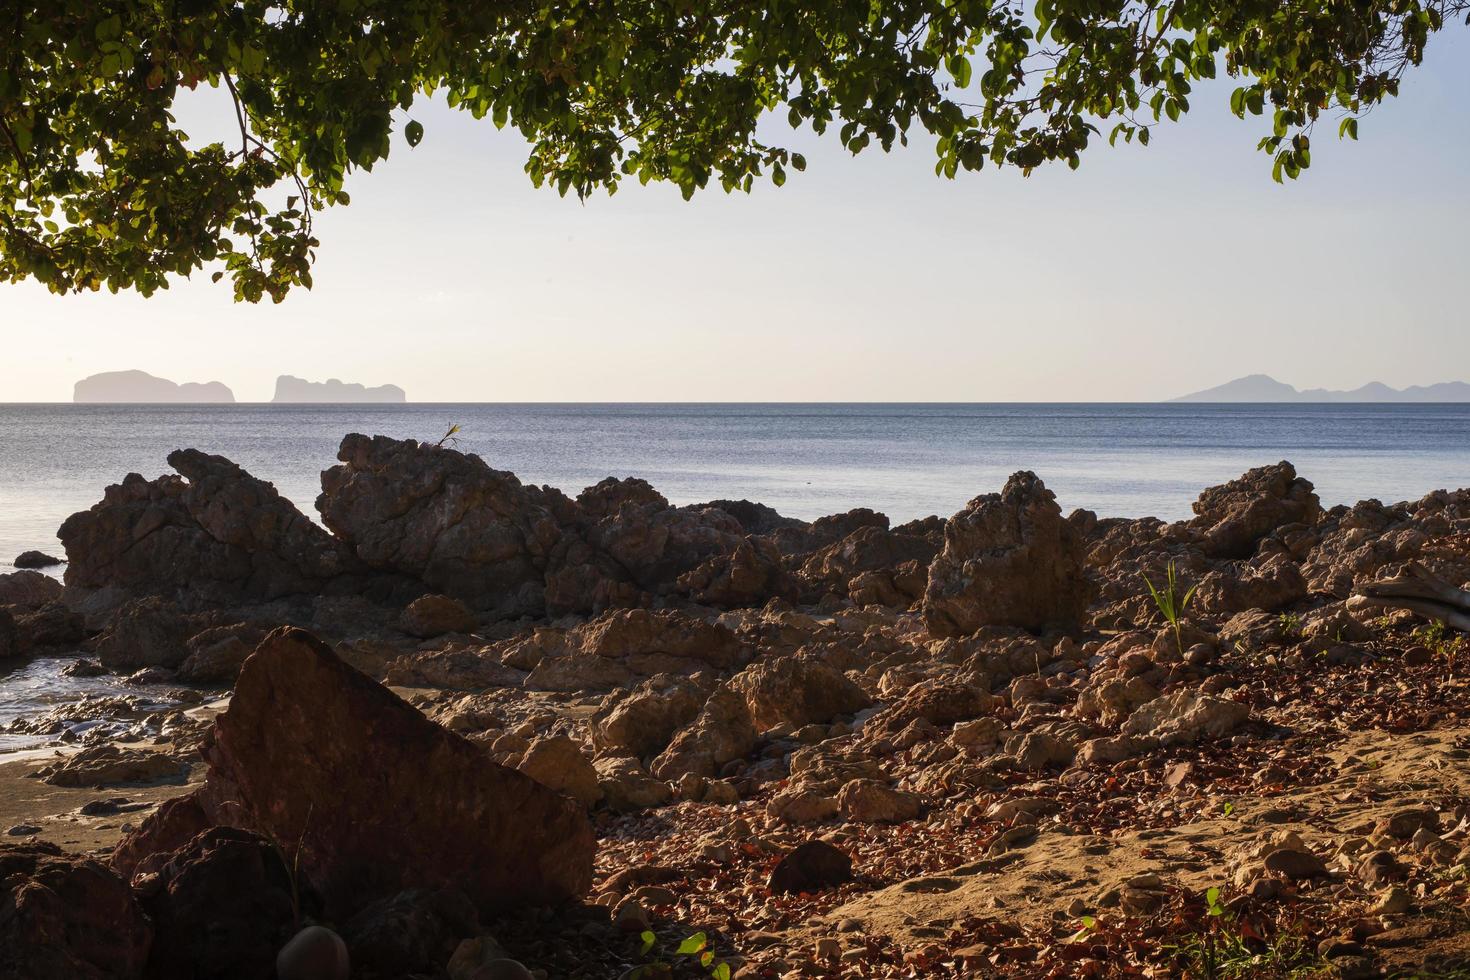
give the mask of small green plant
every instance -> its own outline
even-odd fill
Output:
[[[1183,617],[1198,587],[1198,582],[1180,594],[1180,583],[1175,562],[1171,559],[1167,564],[1165,583],[1162,589],[1156,587],[1147,576],[1143,576],[1153,600],[1159,611],[1172,628],[1180,654],[1184,653],[1182,634]]]
[[[452,446],[458,446],[457,434],[462,430],[460,424],[454,422],[437,443],[435,443],[436,448],[442,448],[447,445]]]
[[[1235,808],[1234,802],[1229,801],[1223,802],[1222,810],[1223,816],[1227,818],[1231,816]]]
[[[727,963],[718,960],[710,949],[707,934],[701,931],[684,939],[674,951],[674,956],[696,962],[714,980],[731,980],[731,969]],[[630,980],[663,980],[674,975],[674,965],[661,960],[640,965],[629,974]],[[640,956],[647,957],[657,944],[657,937],[652,931],[643,931],[640,936],[641,943]]]
[[[1301,637],[1303,632],[1303,622],[1299,613],[1283,612],[1278,615],[1278,624],[1283,635],[1289,638],[1296,639]]]

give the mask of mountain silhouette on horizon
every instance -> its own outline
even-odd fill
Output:
[[[221,382],[179,383],[152,375],[140,370],[125,370],[99,373],[80,380],[74,384],[73,403],[235,403],[233,391]]]
[[[1470,383],[1455,381],[1396,389],[1376,380],[1351,390],[1311,389],[1300,390],[1264,374],[1253,374],[1213,387],[1174,398],[1168,401],[1186,402],[1246,403],[1251,402],[1384,403],[1470,402]]]
[[[345,383],[335,378],[322,382],[314,382],[288,375],[280,375],[277,380],[273,403],[406,403],[406,394],[403,388],[391,384],[369,387],[356,383]]]

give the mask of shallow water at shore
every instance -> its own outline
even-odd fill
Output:
[[[54,405],[0,405],[0,570],[21,550],[37,548],[59,554],[54,532],[69,513],[88,508],[129,471],[152,477],[169,470],[164,457],[174,448],[191,447],[227,456],[277,487],[311,517],[321,470],[333,464],[341,436],[354,431],[435,441],[453,422],[463,426],[457,446],[530,483],[548,483],[574,493],[608,475],[644,477],[677,505],[718,498],[750,498],[804,520],[861,506],[881,510],[897,522],[933,514],[950,515],[979,493],[997,490],[1015,469],[1034,469],[1056,493],[1064,510],[1083,506],[1104,515],[1185,518],[1201,488],[1234,478],[1250,467],[1289,458],[1329,505],[1373,497],[1388,501],[1418,498],[1430,490],[1470,485],[1470,405],[924,404],[762,404]]]
[[[109,740],[130,730],[148,715],[170,711],[182,706],[165,688],[125,684],[123,677],[107,674],[94,677],[67,676],[63,671],[74,660],[63,657],[46,657],[0,669],[0,760],[9,754],[85,738]],[[46,716],[58,722],[44,732],[12,730]],[[131,699],[137,710],[124,712],[112,708],[123,698]]]

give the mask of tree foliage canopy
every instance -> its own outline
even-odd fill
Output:
[[[438,93],[475,116],[518,129],[530,144],[527,174],[563,193],[614,192],[625,177],[673,182],[687,196],[715,182],[729,192],[805,168],[802,156],[770,138],[766,115],[837,138],[851,152],[903,143],[915,132],[932,133],[943,177],[992,165],[1030,170],[1054,160],[1077,167],[1082,150],[1102,139],[1149,141],[1150,127],[1189,111],[1193,85],[1222,72],[1238,80],[1229,101],[1236,116],[1263,116],[1260,148],[1270,155],[1275,179],[1294,178],[1310,164],[1313,129],[1322,118],[1355,139],[1358,116],[1397,91],[1403,71],[1421,61],[1428,37],[1470,9],[1470,0],[770,0],[758,3],[712,0],[0,0],[0,280],[35,278],[55,291],[166,288],[170,277],[209,267],[232,280],[237,298],[253,301],[311,283],[313,211],[348,202],[344,177],[387,158],[396,138],[409,147],[432,135],[407,116],[416,100]],[[239,138],[202,146],[180,131],[170,110],[178,93],[201,85],[218,86],[234,100]]]

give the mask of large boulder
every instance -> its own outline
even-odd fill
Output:
[[[137,892],[157,931],[149,960],[149,976],[166,980],[202,978],[213,980],[259,980],[271,976],[277,952],[295,933],[299,904],[307,898],[293,880],[282,846],[255,833],[228,827],[214,827],[201,833],[169,857],[157,873],[139,882]]]
[[[20,845],[0,844],[0,977],[34,980],[128,980],[142,975],[153,934],[149,920],[137,903],[127,883],[104,865],[91,859],[66,854],[50,843]]]
[[[545,610],[544,575],[547,559],[564,532],[546,492],[522,485],[514,474],[491,469],[479,456],[416,441],[351,434],[343,438],[338,455],[341,464],[322,472],[322,492],[316,503],[325,523],[368,568],[410,574],[439,592],[481,609],[492,609],[504,615],[540,614]]]
[[[1072,628],[1078,624],[1088,601],[1088,588],[1083,569],[1083,549],[1077,533],[1063,517],[1053,495],[1031,471],[1014,473],[1000,493],[978,496],[946,523],[943,549],[931,564],[923,604],[924,621],[931,632],[939,636],[967,636],[985,625],[1016,626],[1037,631],[1050,627]]]
[[[348,916],[366,903],[412,888],[459,888],[485,912],[561,902],[581,896],[591,884],[594,841],[584,810],[575,801],[489,759],[483,748],[439,726],[380,685],[343,663],[330,648],[305,631],[286,627],[273,632],[250,657],[240,675],[228,710],[220,716],[202,753],[211,767],[204,786],[193,797],[208,822],[252,829],[299,850],[299,871],[321,896],[331,917]],[[181,805],[147,822],[118,848],[132,866],[147,862],[150,852],[177,847],[170,826],[191,827],[194,817]]]
[[[318,591],[351,566],[333,538],[279,494],[272,484],[256,478],[226,458],[185,448],[169,454],[168,461],[182,476],[164,476],[152,481],[131,473],[120,484],[108,487],[101,502],[66,519],[58,533],[68,555],[66,583],[86,590],[114,586],[138,595],[183,590],[223,600],[266,599]]]
[[[847,598],[854,590],[854,579],[886,572],[895,593],[906,603],[922,596],[923,582],[909,583],[901,573],[897,582],[893,582],[893,574],[910,561],[927,568],[942,546],[942,523],[936,518],[928,522],[915,522],[892,530],[872,525],[861,527],[846,537],[811,554],[802,564],[798,574],[808,595],[818,599],[828,592]]]
[[[1315,524],[1321,515],[1321,506],[1310,482],[1298,477],[1291,463],[1283,462],[1249,470],[1238,479],[1203,491],[1192,507],[1196,517],[1190,525],[1206,555],[1217,558],[1238,559],[1250,557],[1263,537],[1288,524]]]

